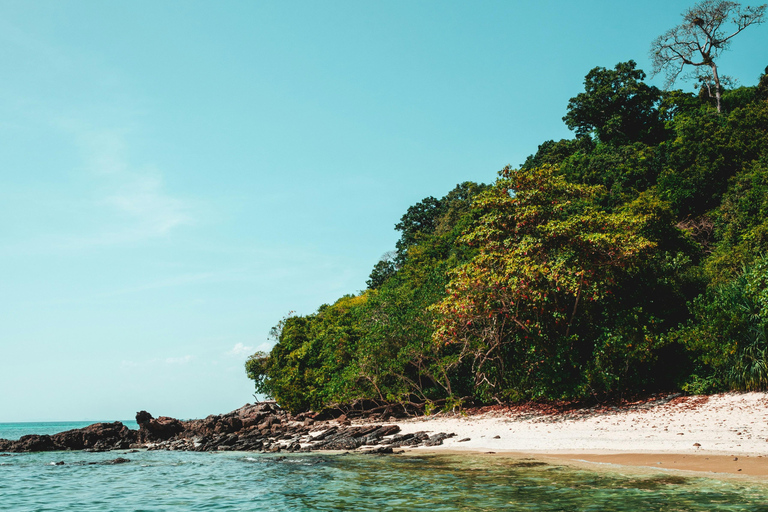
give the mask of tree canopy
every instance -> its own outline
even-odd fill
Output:
[[[367,289],[322,306],[313,314],[285,317],[274,329],[275,344],[269,353],[255,353],[245,365],[258,393],[270,396],[292,411],[377,405],[429,412],[434,409],[532,399],[593,399],[662,390],[692,392],[768,389],[768,105],[764,74],[757,85],[722,90],[721,113],[709,98],[678,91],[661,91],[644,83],[645,73],[630,61],[589,71],[581,91],[567,104],[565,123],[576,132],[576,138],[543,142],[521,167],[506,166],[491,185],[463,182],[440,198],[429,196],[408,209],[395,227],[401,234],[396,246],[373,266]]]
[[[567,114],[563,119],[568,127],[576,131],[577,136],[595,135],[599,141],[606,143],[623,144],[634,142],[656,142],[661,138],[664,126],[658,107],[661,100],[661,91],[655,87],[644,84],[645,74],[642,70],[636,69],[636,63],[631,60],[616,65],[612,71],[598,66],[591,70],[584,79],[585,91],[570,99],[567,108]]]

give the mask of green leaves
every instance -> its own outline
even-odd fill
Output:
[[[731,281],[711,287],[706,293],[695,300],[693,306],[696,319],[675,333],[698,358],[701,365],[700,373],[717,382],[721,389],[762,390],[768,389],[768,256],[763,255],[753,266],[746,267],[741,274]]]
[[[441,315],[433,338],[442,346],[460,345],[463,356],[471,359],[476,388],[480,394],[499,399],[511,393],[520,396],[530,395],[532,380],[541,381],[533,387],[548,396],[569,393],[557,386],[571,387],[575,382],[562,376],[571,375],[575,380],[584,363],[574,345],[588,342],[579,336],[581,322],[630,275],[633,268],[656,244],[638,233],[649,220],[645,216],[629,212],[607,213],[596,206],[593,200],[604,192],[603,188],[569,183],[550,166],[518,170],[506,168],[493,188],[480,197],[476,203],[480,218],[462,240],[480,251],[472,260],[451,272],[446,298],[432,308]],[[560,383],[550,387],[545,382]]]
[[[319,409],[362,401],[450,408],[473,400],[480,403],[537,398],[569,398],[634,391],[669,390],[761,389],[768,387],[768,127],[768,106],[761,87],[744,87],[722,94],[727,115],[719,115],[699,97],[677,91],[663,93],[643,83],[644,75],[631,60],[612,69],[594,68],[585,81],[585,91],[571,99],[565,121],[577,131],[577,139],[544,142],[519,170],[507,166],[492,187],[464,182],[440,199],[428,197],[408,209],[395,228],[402,233],[395,252],[387,253],[374,268],[366,291],[320,307],[315,314],[284,319],[274,331],[278,341],[269,354],[255,354],[245,365],[258,393],[268,394],[289,410]]]
[[[563,119],[570,129],[576,130],[577,136],[583,137],[594,133],[600,142],[615,144],[624,144],[641,141],[649,143],[656,142],[663,137],[663,125],[658,108],[662,92],[654,86],[649,86],[643,82],[646,75],[642,70],[635,69],[636,63],[631,60],[627,62],[618,63],[613,70],[597,67],[592,69],[585,78],[585,91],[570,99],[568,106],[568,112]]]

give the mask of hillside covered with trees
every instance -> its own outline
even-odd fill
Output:
[[[246,362],[247,374],[255,381],[257,393],[272,397],[291,412],[356,404],[403,404],[427,409],[537,399],[574,399],[610,397],[628,393],[680,390],[691,393],[768,389],[768,67],[756,85],[731,88],[702,79],[701,94],[659,89],[644,82],[647,75],[630,60],[611,68],[593,68],[585,78],[585,89],[569,100],[563,120],[576,136],[571,139],[545,141],[519,168],[504,167],[493,184],[461,183],[441,198],[428,197],[408,209],[395,227],[401,234],[394,251],[373,267],[366,291],[343,297],[310,315],[286,317],[272,330],[276,343],[269,354],[257,353]]]

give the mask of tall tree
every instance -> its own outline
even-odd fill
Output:
[[[654,65],[653,74],[666,73],[666,87],[670,87],[687,66],[693,66],[695,70],[693,77],[703,82],[706,86],[714,89],[718,112],[721,112],[722,78],[719,73],[716,61],[722,51],[728,48],[732,38],[751,25],[764,23],[767,4],[755,7],[750,6],[743,8],[737,2],[722,0],[703,0],[683,13],[683,23],[660,36],[652,43],[650,52]]]
[[[568,128],[575,130],[579,137],[594,133],[600,142],[616,144],[623,144],[640,141],[647,142],[656,142],[663,132],[664,127],[658,108],[661,98],[661,91],[644,83],[645,73],[636,67],[636,62],[631,61],[618,63],[613,70],[600,67],[593,68],[584,78],[585,91],[570,99],[567,108],[568,112],[563,119]]]

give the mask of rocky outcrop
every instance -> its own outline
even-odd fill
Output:
[[[139,426],[138,439],[138,443],[146,443],[164,441],[172,438],[183,432],[185,428],[182,422],[174,418],[162,416],[156,419],[152,417],[152,415],[145,411],[141,411],[136,414],[136,421]]]
[[[322,450],[362,451],[368,453],[392,453],[395,448],[421,446],[436,446],[455,434],[439,433],[430,436],[426,431],[401,435],[399,426],[390,424],[354,424],[345,416],[330,418],[312,412],[292,415],[271,401],[247,405],[224,415],[212,415],[203,419],[183,421],[163,416],[156,418],[144,410],[136,414],[139,431],[130,430],[120,423],[103,423],[50,436],[25,436],[17,441],[0,440],[0,452],[68,450],[100,450],[134,448],[146,448],[152,450],[224,451],[292,452]]]
[[[7,452],[32,452],[66,450],[79,450],[102,451],[117,449],[126,449],[138,442],[137,432],[129,429],[119,421],[112,423],[97,423],[84,428],[71,430],[51,435],[26,435],[15,441],[0,440],[0,451]]]
[[[329,419],[312,412],[293,415],[280,408],[273,402],[263,402],[248,405],[224,415],[213,415],[201,420],[182,421],[183,430],[173,437],[145,445],[149,449],[204,451],[230,451],[291,452],[323,450],[345,451],[354,450],[372,453],[390,453],[396,448],[407,446],[437,446],[454,434],[439,433],[431,436],[425,432],[398,436],[400,430],[397,425],[375,424],[353,425],[345,415]]]

